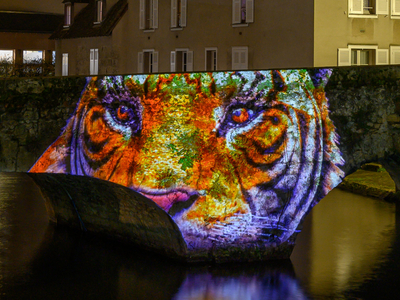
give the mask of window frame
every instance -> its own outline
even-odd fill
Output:
[[[250,23],[254,23],[254,0],[232,0],[232,25],[233,27],[237,27],[248,26]],[[245,15],[243,15],[243,8],[245,11]]]
[[[177,48],[173,51],[171,51],[170,58],[170,72],[177,72],[181,73],[192,72],[193,70],[193,51],[190,51],[189,48]],[[178,55],[182,55],[182,60],[181,64],[182,66],[182,70],[177,71],[177,65],[178,51],[182,53]],[[185,56],[186,58],[186,63],[185,60]]]
[[[218,48],[216,47],[206,47],[205,50],[205,71],[217,71],[218,69]],[[206,67],[208,67],[208,57],[207,52],[214,52],[215,54],[215,62],[214,64],[215,70],[210,70]],[[213,65],[211,62],[211,66]]]
[[[152,32],[156,29],[158,28],[158,0],[140,0],[139,3],[139,29],[144,30],[144,32]],[[147,14],[149,17],[148,21],[146,18]],[[145,8],[148,7],[147,9]],[[148,9],[149,11],[146,10]]]
[[[365,9],[364,0],[348,0],[348,17],[351,18],[378,18],[378,15],[389,15],[389,0],[368,0],[370,1],[374,1],[373,5],[374,13],[364,13]],[[358,9],[354,10],[354,6],[357,5],[357,3],[360,9]]]
[[[171,22],[170,27],[171,25],[171,30],[181,30],[185,27],[187,26],[187,5],[188,1],[186,0],[171,0]],[[178,9],[179,6],[179,11]],[[179,14],[180,11],[180,16]]]
[[[379,50],[378,45],[348,45],[348,47],[346,48],[338,48],[338,66],[365,66],[358,63],[356,64],[352,64],[352,51],[358,50],[362,51],[363,50],[373,50],[374,52],[374,56],[372,56],[372,58],[374,62],[371,64],[367,64],[371,66],[376,65],[388,65],[389,63],[389,49],[380,49]],[[384,55],[385,57],[385,61],[380,61],[380,60]],[[342,59],[347,57],[347,61]]]
[[[73,18],[73,10],[74,6],[72,2],[68,2],[64,4],[64,23],[63,27],[65,28],[69,28],[72,24]]]
[[[96,0],[95,7],[95,19],[94,24],[99,24],[103,22],[104,18],[105,1],[103,0]]]
[[[142,52],[138,52],[138,73],[143,74],[149,74],[158,73],[158,71],[159,53],[153,49],[143,49],[143,51]],[[147,52],[148,54],[149,52],[149,70],[147,71],[144,70],[145,65],[144,60]]]
[[[232,70],[248,70],[248,46],[235,46],[237,47],[232,47],[232,51],[231,49],[232,55],[232,62],[231,64]],[[239,62],[237,63],[236,64],[238,66],[235,66],[235,56],[235,52],[237,52],[239,56]],[[246,58],[244,63],[240,62],[241,59],[241,53],[245,53],[245,58]],[[242,64],[244,64],[243,68],[242,65]]]

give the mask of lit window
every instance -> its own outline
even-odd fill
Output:
[[[139,25],[140,29],[153,29],[158,28],[158,0],[140,0],[140,15],[139,20],[140,24]]]
[[[12,50],[0,50],[0,61],[3,62],[12,62],[13,60],[14,55],[14,51]]]
[[[96,3],[96,19],[95,23],[101,23],[103,19],[103,1],[101,0],[97,0]]]
[[[232,23],[235,24],[245,24],[254,22],[254,0],[232,0]]]
[[[235,70],[247,70],[248,68],[248,47],[232,47],[232,69]]]
[[[184,27],[186,26],[187,12],[187,0],[171,0],[171,27],[174,28],[179,28]]]
[[[208,71],[216,71],[217,69],[217,48],[206,48],[205,53],[205,70]]]
[[[98,49],[90,49],[90,75],[97,75],[98,73],[98,64],[99,58]]]
[[[338,66],[349,66],[353,65],[356,66],[379,65],[385,65],[389,64],[389,49],[378,49],[378,46],[370,45],[349,45],[348,48],[338,48]]]
[[[388,1],[386,0],[348,0],[349,12],[349,16],[352,17],[365,17],[372,16],[377,17],[375,16],[379,14],[383,14],[387,15],[388,13]]]
[[[189,72],[193,71],[193,51],[188,51],[188,49],[176,49],[175,51],[171,51],[170,66],[171,73],[172,72]]]
[[[157,73],[158,71],[158,52],[153,50],[143,50],[143,52],[139,52],[138,55],[138,73]]]
[[[69,27],[72,23],[72,18],[73,8],[72,3],[65,3],[64,10],[64,25],[65,27]]]
[[[68,53],[63,53],[62,56],[62,76],[68,76]]]

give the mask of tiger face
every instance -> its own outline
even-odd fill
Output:
[[[92,78],[83,92],[76,110],[58,140],[53,143],[32,168],[30,172],[66,173],[96,177],[129,187],[149,198],[170,214],[180,229],[189,249],[210,248],[220,244],[257,243],[275,246],[287,241],[293,234],[306,213],[340,181],[344,174],[338,167],[344,163],[338,148],[335,129],[328,115],[327,101],[322,89],[314,87],[307,72],[302,70],[275,71],[122,76]]]

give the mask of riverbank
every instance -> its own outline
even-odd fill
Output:
[[[353,173],[347,176],[343,181],[338,187],[341,189],[366,196],[374,197],[376,198],[383,199],[387,198],[395,193],[396,191],[395,183],[391,178],[389,174],[380,164],[376,163],[368,163],[363,165],[360,169]]]

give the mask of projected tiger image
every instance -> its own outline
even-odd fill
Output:
[[[255,243],[274,247],[290,240],[306,213],[333,188],[340,183],[344,175],[340,168],[343,162],[334,125],[329,117],[328,105],[323,88],[323,82],[329,75],[329,70],[324,70],[320,85],[314,84],[306,70],[284,70],[280,71],[255,71],[93,77],[88,82],[75,111],[60,136],[37,161],[29,172],[65,173],[90,176],[113,182],[131,188],[155,202],[171,216],[180,229],[189,249],[207,249],[221,245]]]

